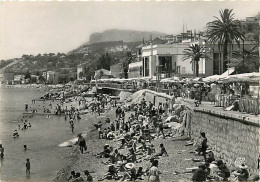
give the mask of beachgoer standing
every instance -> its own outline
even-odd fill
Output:
[[[206,161],[206,151],[208,147],[207,143],[207,139],[205,133],[203,132],[199,133],[201,134],[200,143],[198,147],[198,151],[200,155],[201,152],[203,156],[205,161]]]
[[[30,160],[28,159],[26,159],[26,174],[30,174]]]
[[[148,182],[158,182],[160,181],[159,178],[158,162],[158,160],[154,160],[152,164],[152,166],[149,171]]]
[[[161,132],[161,134],[162,134],[164,139],[165,139],[165,135],[163,129],[163,123],[161,119],[159,117],[159,124],[158,129],[159,127],[158,138]]]
[[[70,120],[70,124],[72,131],[73,134],[74,132],[74,124],[73,119]]]
[[[0,146],[0,158],[3,159],[4,157],[4,149],[1,143]]]
[[[86,182],[93,182],[93,178],[90,174],[88,170],[85,170],[84,173],[87,177]]]
[[[78,141],[80,148],[81,154],[83,154],[83,150],[86,150],[87,146],[86,148],[86,142],[84,138],[80,133],[78,136]]]
[[[29,104],[25,103],[25,111],[28,111],[28,105]]]

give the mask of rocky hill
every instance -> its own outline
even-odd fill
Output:
[[[136,42],[144,40],[150,40],[151,38],[155,39],[154,38],[162,36],[165,36],[166,34],[158,32],[139,31],[130,30],[126,30],[110,29],[112,30],[107,30],[101,33],[94,33],[90,35],[88,44],[92,44],[102,42],[118,41],[129,42]]]
[[[69,52],[68,55],[75,54],[83,54],[86,56],[90,54],[98,54],[124,52],[135,52],[135,48],[142,43],[141,41],[133,42],[114,41],[109,41],[107,42],[102,42],[90,44],[84,44],[77,48]]]
[[[137,52],[136,47],[141,44],[145,40],[149,40],[156,37],[166,35],[158,32],[144,32],[128,30],[108,30],[101,33],[95,33],[90,36],[89,41],[83,44],[77,48],[71,51],[66,54],[62,53],[54,54],[55,53],[32,55],[23,55],[20,59],[4,60],[0,62],[0,71],[8,69],[8,70],[21,73],[24,73],[28,70],[34,74],[48,70],[59,72],[64,78],[68,79],[67,77],[75,79],[77,66],[80,64],[85,66],[84,76],[89,79],[94,74],[95,70],[102,68],[106,65],[106,69],[109,69],[111,65],[118,63],[118,62],[123,63],[127,60],[135,61],[136,53]]]

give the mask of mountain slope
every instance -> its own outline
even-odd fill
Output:
[[[165,36],[166,34],[158,32],[139,31],[131,30],[123,30],[114,29],[110,30],[107,30],[101,33],[94,33],[90,35],[88,44],[92,44],[102,42],[118,41],[129,42],[136,42],[144,40],[150,40],[151,38],[153,39],[160,36]]]

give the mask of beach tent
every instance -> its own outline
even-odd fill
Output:
[[[220,79],[220,75],[211,75],[213,76],[209,76],[203,79],[205,82],[211,82],[218,81]]]
[[[163,79],[159,82],[166,83],[171,83],[180,82],[181,81],[180,78],[175,76],[176,77],[166,78]]]
[[[259,72],[253,72],[251,73],[247,73],[234,75],[230,75],[223,78],[222,79],[221,81],[224,82],[236,82],[240,81],[255,82],[259,82],[260,78],[260,76]]]

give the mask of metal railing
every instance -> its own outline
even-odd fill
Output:
[[[242,112],[256,115],[260,113],[259,110],[259,102],[257,98],[247,97],[238,98],[240,97],[238,96],[232,96],[225,94],[223,94],[219,95],[217,99],[213,98],[211,99],[209,98],[210,94],[209,92],[207,97],[202,97],[202,101],[210,102],[214,101],[216,106],[223,107],[227,107],[231,106],[234,102],[235,100],[239,100],[238,105],[239,103],[239,112]],[[88,85],[95,86],[96,86],[100,88],[109,88],[123,90],[127,90],[136,91],[145,88],[131,84],[115,83],[100,83],[94,84],[96,83],[92,83]],[[148,89],[153,91],[165,93],[169,95],[174,94],[176,95],[174,96],[182,96],[179,94],[175,94],[173,89],[158,88],[155,86],[146,86],[145,89]],[[188,98],[194,99],[198,99],[198,91],[190,91],[190,94],[186,93],[184,95],[188,96]]]

